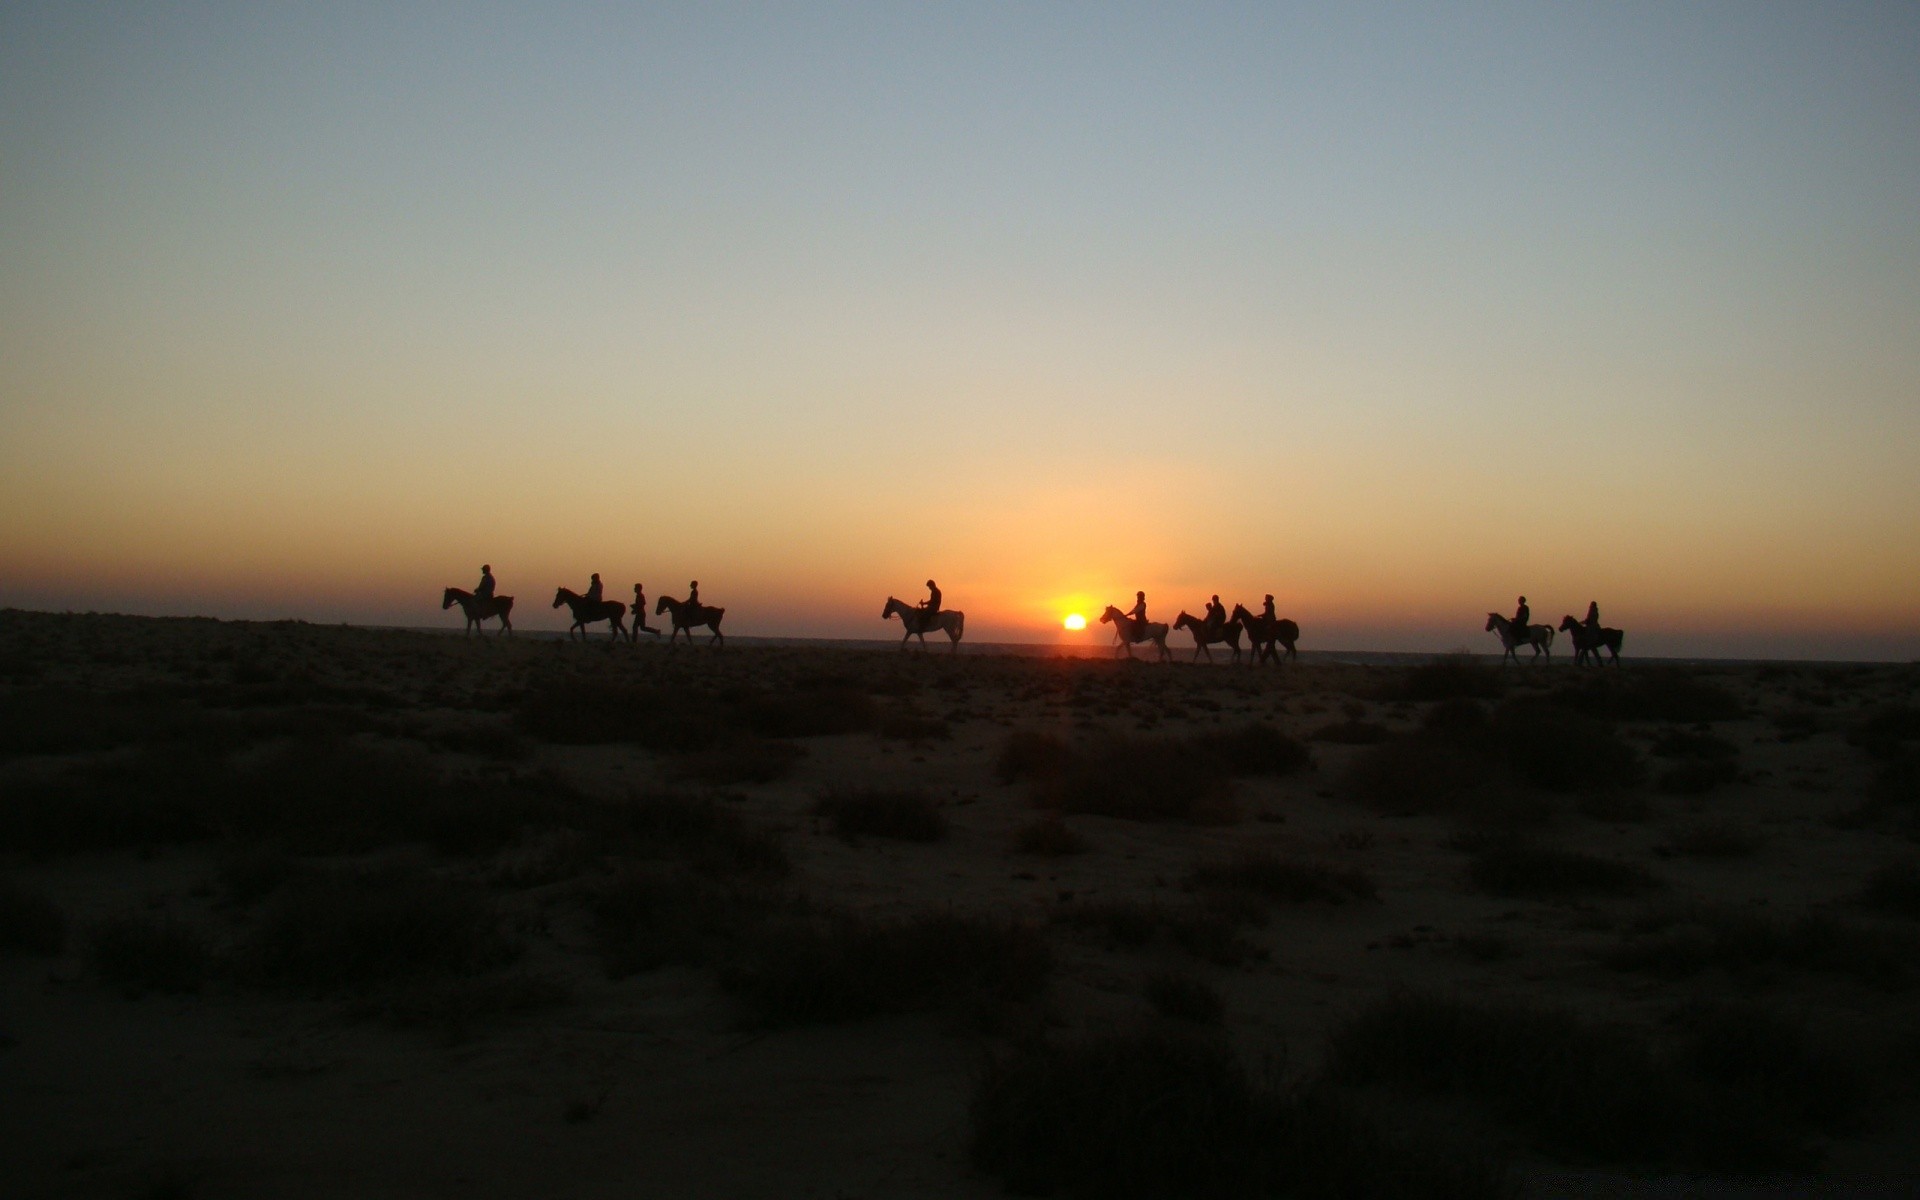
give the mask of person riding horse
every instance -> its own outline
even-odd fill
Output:
[[[1135,622],[1135,630],[1144,631],[1149,622],[1147,611],[1147,602],[1144,591],[1137,591],[1135,605],[1125,614]],[[1137,636],[1133,640],[1137,641],[1141,638]]]
[[[1590,602],[1588,611],[1582,624],[1589,630],[1597,633],[1600,628],[1600,618],[1596,600]]]
[[[1215,593],[1206,607],[1204,622],[1209,634],[1217,634],[1226,624],[1228,617],[1227,612],[1221,601],[1219,596]]]
[[[1514,637],[1524,640],[1529,636],[1530,620],[1530,611],[1526,598],[1523,594],[1518,599],[1518,605],[1513,619]]]
[[[934,629],[934,622],[940,611],[942,592],[933,579],[929,579],[925,582],[929,590],[929,597],[921,607],[919,617],[922,629]]]
[[[495,581],[488,564],[482,564],[480,580],[473,590],[473,595],[476,600],[489,603],[493,600],[495,592]]]
[[[699,585],[697,580],[690,581],[688,592],[685,603],[696,607],[700,606],[700,602],[698,592]]]
[[[1273,594],[1265,594],[1262,616],[1266,622],[1272,623],[1278,620],[1275,608],[1275,600]]]
[[[590,583],[583,595],[584,602],[591,605],[598,605],[603,603],[603,585],[600,577],[596,572],[591,575]]]

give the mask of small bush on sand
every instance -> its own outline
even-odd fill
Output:
[[[571,678],[555,680],[526,693],[515,706],[514,721],[522,733],[537,740],[565,744],[628,742],[666,753],[688,753],[702,750],[724,738],[735,718],[732,710],[713,695],[697,689],[654,687],[607,679]]]
[[[313,874],[287,884],[270,902],[242,957],[247,972],[264,983],[321,992],[423,975],[473,975],[512,961],[520,951],[506,936],[498,913],[482,891],[428,875],[396,872],[358,873],[339,871]]]
[[[14,785],[0,801],[0,853],[15,852],[39,857],[194,841],[210,836],[215,825],[213,810],[228,789],[228,772],[220,756],[189,748],[147,748],[71,770],[48,781]]]
[[[65,947],[68,921],[61,909],[47,896],[9,882],[0,882],[0,955],[15,954],[49,956],[58,954]]]
[[[756,827],[738,813],[709,799],[670,792],[635,792],[616,800],[583,803],[572,819],[606,850],[627,858],[652,858],[683,862],[705,874],[779,877],[790,871],[790,860],[778,835]]]
[[[1701,677],[1695,668],[1640,667],[1630,674],[1595,674],[1556,691],[1557,702],[1596,718],[1693,723],[1738,719],[1745,714],[1745,707],[1731,691],[1714,679]]]
[[[1492,1163],[1409,1148],[1326,1092],[1294,1093],[1252,1076],[1223,1043],[1162,1030],[1061,1042],[1026,1043],[995,1059],[980,1077],[971,1102],[970,1157],[1016,1195],[1064,1195],[1085,1200],[1142,1200],[1161,1197],[1222,1198],[1305,1196],[1368,1196],[1384,1200],[1500,1197],[1511,1193],[1501,1169]]]
[[[902,920],[874,920],[842,914],[788,928],[769,929],[742,960],[723,974],[723,986],[746,1001],[763,1023],[777,1026],[858,1019],[882,1014],[931,1009],[967,1001],[1017,1001],[1031,999],[1043,989],[1052,966],[1051,951],[1043,935],[1031,926],[990,917],[931,911]]]
[[[1221,993],[1211,985],[1191,975],[1177,972],[1159,971],[1147,976],[1142,993],[1157,1013],[1165,1017],[1205,1025],[1219,1025],[1224,1017],[1225,1003]]]
[[[1506,679],[1497,668],[1478,662],[1468,654],[1453,654],[1437,657],[1406,672],[1397,693],[1397,698],[1416,702],[1443,701],[1457,699],[1495,699],[1505,691]]]
[[[1218,760],[1199,751],[1182,738],[1113,735],[1076,750],[1061,771],[1034,781],[1036,804],[1066,813],[1084,813],[1141,821],[1180,821],[1197,824],[1225,824],[1237,819],[1228,772]]]
[[[1120,900],[1081,903],[1060,907],[1052,918],[1058,923],[1097,934],[1112,946],[1137,951],[1161,938],[1196,958],[1220,966],[1236,966],[1266,957],[1266,952],[1241,935],[1246,925],[1264,923],[1265,913],[1258,904],[1241,903],[1238,894],[1228,894],[1226,903],[1184,903],[1174,904]],[[1219,899],[1219,893],[1208,896],[1209,900]]]
[[[1542,899],[1595,895],[1626,895],[1644,891],[1656,885],[1652,876],[1639,866],[1578,852],[1540,846],[1524,841],[1500,840],[1475,849],[1467,870],[1475,888],[1493,895]]]
[[[1782,919],[1748,911],[1702,907],[1686,911],[1656,914],[1632,929],[1601,958],[1610,968],[1683,979],[1714,969],[1741,979],[1760,982],[1787,973],[1833,974],[1887,990],[1902,990],[1911,983],[1916,942],[1907,931],[1847,924],[1820,913]]]
[[[1043,778],[1057,775],[1072,761],[1072,752],[1065,740],[1053,734],[1021,728],[1010,733],[995,762],[995,776],[1002,784],[1010,784],[1023,779]]]
[[[699,750],[679,755],[673,759],[673,768],[684,776],[719,785],[770,783],[786,777],[807,751],[791,742],[741,734]]]
[[[1355,758],[1337,784],[1340,794],[1372,810],[1389,815],[1454,814],[1469,811],[1503,785],[1496,764],[1478,752],[1445,739],[1418,735],[1395,738],[1367,750]]]
[[[1847,732],[1847,741],[1878,758],[1891,758],[1920,741],[1920,707],[1901,704],[1882,706],[1854,724]]]
[[[134,997],[148,992],[177,993],[197,992],[214,973],[215,956],[203,932],[171,917],[146,914],[127,914],[98,921],[89,931],[88,961],[100,979]]]
[[[1503,757],[1511,769],[1530,786],[1558,792],[1630,787],[1641,783],[1645,771],[1635,753],[1609,726],[1553,704],[1509,702],[1492,713],[1489,749]]]
[[[1236,728],[1195,735],[1194,743],[1199,750],[1218,759],[1233,776],[1285,776],[1307,769],[1312,765],[1312,754],[1304,744],[1270,725],[1247,723]]]
[[[822,795],[815,800],[814,813],[829,822],[837,834],[850,841],[863,835],[904,841],[929,842],[941,840],[948,832],[948,821],[926,794],[916,791],[862,788],[837,790]]]
[[[1869,875],[1858,900],[1866,906],[1884,912],[1907,917],[1920,917],[1920,860],[1908,859],[1884,864]]]
[[[877,732],[882,739],[916,742],[951,739],[951,729],[946,719],[925,716],[909,712],[889,712],[880,719]]]
[[[878,720],[878,709],[870,695],[849,687],[830,686],[789,691],[771,691],[749,697],[739,704],[737,720],[741,726],[763,736],[787,738],[847,734],[872,729]]]
[[[1249,851],[1228,859],[1197,865],[1188,875],[1188,882],[1197,889],[1245,893],[1267,900],[1290,903],[1318,901],[1339,904],[1358,900],[1369,901],[1378,899],[1378,888],[1372,877],[1358,868],[1284,859],[1272,853]]]
[[[1015,850],[1022,853],[1053,857],[1060,857],[1084,853],[1089,847],[1088,839],[1070,827],[1056,815],[1047,815],[1022,825],[1014,833],[1013,842]]]
[[[729,949],[759,929],[773,914],[782,910],[785,902],[761,890],[724,885],[666,870],[631,867],[596,890],[590,906],[594,919],[597,949],[609,979],[670,965],[699,965],[722,961]]]
[[[1472,1099],[1527,1133],[1535,1148],[1557,1155],[1614,1163],[1670,1163],[1702,1168],[1746,1170],[1810,1166],[1817,1156],[1802,1116],[1761,1072],[1742,1073],[1742,1050],[1729,1052],[1697,1037],[1669,1053],[1650,1036],[1548,1007],[1472,1004],[1426,995],[1401,993],[1363,1012],[1334,1035],[1330,1074],[1342,1083],[1397,1086]],[[1776,1055],[1771,1060],[1775,1070],[1792,1056]]]

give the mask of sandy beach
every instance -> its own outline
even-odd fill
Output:
[[[1912,665],[1642,664],[1597,672],[1445,658],[1407,665],[1307,661],[1260,668],[783,645],[672,648],[317,626],[0,612],[0,1132],[9,1195],[53,1197],[942,1196],[1165,1194],[1173,1177],[1197,1195],[1907,1195],[1920,1174],[1917,746],[1920,669]]]

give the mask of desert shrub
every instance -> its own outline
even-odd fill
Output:
[[[768,893],[736,887],[723,887],[705,880],[657,870],[629,868],[595,891],[590,907],[595,923],[596,946],[608,978],[618,978],[668,965],[699,965],[719,961],[730,948],[759,928],[772,914],[782,910],[783,902]]]
[[[1767,1090],[1728,1072],[1719,1080],[1696,1065],[1711,1060],[1711,1048],[1693,1057],[1666,1053],[1647,1035],[1547,1007],[1472,1004],[1428,995],[1399,994],[1366,1009],[1334,1035],[1330,1074],[1342,1083],[1402,1086],[1425,1092],[1470,1098],[1528,1134],[1536,1147],[1549,1153],[1613,1163],[1673,1163],[1713,1170],[1809,1166],[1817,1154],[1792,1110],[1769,1104]]]
[[[1324,726],[1314,731],[1310,736],[1313,740],[1346,745],[1374,745],[1387,740],[1393,735],[1386,727],[1376,722],[1355,718],[1348,718]]]
[[[1861,903],[1873,909],[1909,917],[1920,917],[1920,861],[1909,859],[1884,864],[1869,875],[1859,897]]]
[[[1142,993],[1157,1013],[1165,1017],[1206,1025],[1217,1025],[1222,1022],[1225,1011],[1224,999],[1218,989],[1194,976],[1177,972],[1159,971],[1147,976]]]
[[[1499,670],[1464,654],[1451,654],[1438,657],[1405,671],[1396,694],[1399,698],[1415,702],[1442,701],[1457,699],[1495,699],[1505,691],[1506,680]]]
[[[1270,853],[1249,851],[1224,860],[1197,865],[1188,875],[1188,882],[1198,889],[1240,892],[1275,901],[1288,902],[1322,901],[1338,904],[1356,900],[1377,900],[1379,888],[1370,876],[1358,868],[1284,859]]]
[[[352,998],[346,1007],[349,1017],[378,1020],[402,1029],[429,1028],[459,1040],[476,1026],[547,1009],[571,999],[571,989],[560,981],[516,970],[471,977],[415,976]]]
[[[214,972],[216,958],[204,933],[192,926],[168,916],[134,913],[99,920],[88,931],[88,962],[100,979],[134,997],[148,992],[175,993],[197,992]]]
[[[0,800],[0,852],[18,852],[37,857],[177,843],[210,837],[217,823],[217,810],[230,788],[229,773],[220,757],[190,748],[143,747],[126,755],[74,769],[51,780],[15,785]]]
[[[1761,1111],[1754,1120],[1763,1126],[1785,1118],[1793,1123],[1831,1133],[1846,1132],[1854,1125],[1863,1097],[1863,1087],[1855,1072],[1833,1057],[1815,1050],[1803,1019],[1794,1019],[1752,1002],[1694,1001],[1679,1006],[1668,1019],[1680,1034],[1675,1056],[1685,1067]]]
[[[778,835],[756,827],[739,814],[711,800],[668,792],[664,793],[634,793],[617,800],[583,803],[574,819],[583,832],[590,834],[604,847],[628,857],[653,857],[683,862],[706,874],[778,877],[790,871],[790,860]]]
[[[1218,760],[1197,750],[1185,739],[1114,735],[1077,749],[1057,773],[1035,780],[1035,802],[1041,806],[1068,813],[1084,813],[1142,821],[1183,821],[1198,824],[1225,824],[1237,818],[1228,773]]]
[[[1265,921],[1264,908],[1234,901],[1239,897],[1228,896],[1229,903],[1192,903],[1172,904],[1118,900],[1080,903],[1061,907],[1053,916],[1055,922],[1098,934],[1114,946],[1138,950],[1162,938],[1191,956],[1219,966],[1234,966],[1266,957],[1265,952],[1242,935],[1244,926]]]
[[[1900,751],[1881,763],[1871,784],[1870,799],[1873,803],[1912,810],[1920,807],[1920,750],[1909,748]]]
[[[1746,712],[1738,698],[1722,684],[1699,676],[1693,668],[1642,667],[1631,673],[1593,675],[1555,692],[1560,704],[1597,718],[1693,723],[1738,719]]]
[[[1845,924],[1821,913],[1778,919],[1753,912],[1702,907],[1686,912],[1663,915],[1642,928],[1631,930],[1601,958],[1611,968],[1674,978],[1691,977],[1713,969],[1747,980],[1764,981],[1786,971],[1837,975],[1891,991],[1905,988],[1911,980],[1915,940],[1904,932]]]
[[[1561,792],[1636,786],[1645,773],[1635,752],[1606,725],[1553,704],[1508,702],[1493,712],[1490,733],[1492,751],[1501,755],[1513,771],[1530,786]]]
[[[771,783],[787,776],[807,751],[788,742],[751,735],[741,735],[717,742],[703,749],[678,755],[673,759],[673,767],[683,775],[718,785]]]
[[[518,702],[513,715],[517,727],[528,736],[538,740],[565,744],[628,742],[666,753],[687,753],[702,750],[725,737],[734,713],[714,695],[695,689],[654,687],[607,679],[571,678],[553,681],[528,691]]]
[[[1878,758],[1891,758],[1920,739],[1920,709],[1911,705],[1899,704],[1882,706],[1857,722],[1847,732],[1847,741]]]
[[[1724,784],[1738,781],[1740,774],[1738,766],[1730,760],[1718,759],[1687,759],[1664,768],[1655,776],[1655,785],[1662,793],[1678,795],[1698,795],[1705,794]]]
[[[1223,1043],[1165,1032],[1144,1032],[1057,1043],[1027,1043],[995,1059],[982,1074],[970,1102],[970,1158],[1015,1194],[1099,1198],[1341,1196],[1450,1198],[1503,1196],[1510,1191],[1502,1171],[1494,1164],[1409,1148],[1325,1092],[1292,1093],[1253,1077]]]
[[[934,740],[948,740],[951,736],[951,730],[947,721],[941,718],[923,716],[915,713],[894,711],[880,718],[877,733],[883,739],[919,742]]]
[[[827,820],[841,837],[851,840],[860,836],[872,836],[904,841],[929,842],[941,840],[948,832],[948,821],[927,795],[919,791],[860,788],[831,791],[817,797],[814,807],[815,814]]]
[[[1687,857],[1707,859],[1731,859],[1748,857],[1757,852],[1765,839],[1752,827],[1728,821],[1693,822],[1676,830],[1665,847],[1669,852]]]
[[[944,911],[924,913],[902,920],[873,920],[843,914],[785,929],[769,930],[737,965],[723,974],[723,986],[746,1001],[763,1023],[777,1026],[858,1019],[882,1014],[931,1009],[969,1000],[1016,1001],[1033,998],[1044,986],[1052,966],[1051,948],[1038,930],[1016,922]]]
[[[789,691],[769,691],[745,698],[738,706],[737,720],[741,726],[763,736],[785,738],[833,735],[858,732],[874,728],[879,710],[870,696],[850,687],[822,687]]]
[[[1013,838],[1014,847],[1017,852],[1053,857],[1059,857],[1083,853],[1089,848],[1088,839],[1067,825],[1056,815],[1050,814],[1024,824],[1015,830]]]
[[[112,691],[59,687],[40,687],[0,693],[0,756],[78,754],[137,745],[189,745],[205,751],[227,750],[238,741],[238,726],[231,714],[207,710],[170,688]]]
[[[1649,889],[1656,883],[1651,875],[1638,866],[1578,852],[1545,847],[1522,841],[1502,840],[1478,847],[1469,859],[1468,876],[1480,891],[1499,896],[1537,898],[1631,894]]]
[[[1340,794],[1375,811],[1391,815],[1406,815],[1463,812],[1503,784],[1496,763],[1473,747],[1430,735],[1412,735],[1395,738],[1363,751],[1349,766],[1337,784]]]
[[[63,911],[47,896],[6,881],[0,883],[0,955],[19,954],[49,956],[58,954],[65,947],[68,921]]]
[[[1285,776],[1312,766],[1312,754],[1304,744],[1270,725],[1249,722],[1232,729],[1197,734],[1193,740],[1199,750],[1216,758],[1235,776]]]
[[[995,777],[1005,785],[1022,779],[1051,777],[1063,771],[1072,760],[1072,751],[1064,739],[1053,734],[1021,728],[1010,733],[995,761]]]
[[[423,874],[392,872],[357,873],[341,871],[312,873],[285,885],[267,906],[260,923],[243,952],[243,964],[252,979],[280,986],[322,992],[425,975],[473,975],[512,961],[520,951],[507,937],[496,909],[481,890]]]

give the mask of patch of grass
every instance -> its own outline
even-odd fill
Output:
[[[1711,1043],[1711,1029],[1669,1053],[1646,1034],[1546,1007],[1474,1004],[1427,995],[1400,994],[1371,1006],[1334,1035],[1330,1074],[1343,1083],[1400,1086],[1428,1093],[1472,1099],[1526,1134],[1535,1147],[1550,1154],[1611,1163],[1667,1163],[1714,1170],[1755,1170],[1810,1167],[1818,1156],[1802,1114],[1765,1075],[1793,1058],[1751,1045],[1730,1051]]]
[[[1655,887],[1653,876],[1638,866],[1574,851],[1545,847],[1523,841],[1499,840],[1474,849],[1467,870],[1475,887],[1492,895],[1541,899],[1596,895],[1628,895]]]
[[[980,1077],[970,1104],[972,1162],[1014,1193],[1105,1200],[1303,1196],[1430,1197],[1501,1197],[1512,1191],[1501,1169],[1490,1162],[1412,1148],[1324,1092],[1293,1092],[1251,1075],[1222,1042],[1155,1030],[1056,1043],[1028,1042],[993,1060]]]
[[[1908,859],[1884,864],[1869,875],[1859,897],[1859,902],[1870,908],[1896,915],[1920,918],[1920,860]]]
[[[168,916],[132,913],[100,920],[88,930],[88,961],[98,978],[133,998],[152,991],[172,994],[197,992],[214,975],[216,960],[208,939],[201,930]]]
[[[1920,750],[1905,748],[1880,764],[1871,786],[1870,799],[1873,803],[1912,811],[1920,808]]]
[[[1612,968],[1683,979],[1714,969],[1742,979],[1761,983],[1784,972],[1830,974],[1887,990],[1902,990],[1911,983],[1916,945],[1911,934],[1849,924],[1819,913],[1780,919],[1754,912],[1704,907],[1657,915],[1625,935],[1601,960]]]
[[[723,974],[723,986],[747,1002],[761,1022],[775,1026],[854,1020],[882,1014],[932,1009],[968,1001],[1007,1002],[1033,999],[1044,987],[1052,967],[1051,949],[1041,932],[1029,926],[997,918],[942,911],[923,913],[901,920],[873,920],[844,914],[768,932],[742,961]]]
[[[1238,892],[1278,902],[1326,902],[1335,904],[1378,900],[1378,887],[1370,875],[1358,868],[1289,860],[1267,852],[1248,851],[1224,860],[1197,865],[1188,875],[1188,882],[1197,889]]]
[[[1502,759],[1528,785],[1556,792],[1634,787],[1644,779],[1644,769],[1633,750],[1608,725],[1553,704],[1509,701],[1492,714],[1488,748]]]
[[[1087,838],[1067,825],[1056,815],[1050,814],[1024,824],[1015,830],[1013,837],[1014,848],[1017,852],[1052,857],[1068,856],[1086,852],[1091,847]]]
[[[169,844],[206,838],[213,832],[213,807],[227,788],[227,771],[219,756],[193,750],[173,751],[150,747],[70,771],[52,780],[15,786],[0,801],[0,851],[42,857]]]
[[[1140,821],[1179,821],[1196,824],[1226,824],[1238,819],[1229,774],[1219,760],[1200,751],[1184,738],[1112,735],[1076,750],[1057,772],[1034,780],[1034,800],[1039,806],[1067,813],[1083,813]]]
[[[1159,971],[1147,976],[1142,993],[1157,1013],[1168,1018],[1204,1025],[1218,1025],[1222,1023],[1225,1011],[1225,1002],[1220,992],[1210,984],[1189,974],[1167,971]]]
[[[242,956],[248,976],[262,982],[311,992],[325,992],[422,976],[473,976],[515,960],[520,950],[507,936],[493,903],[478,889],[423,874],[392,872],[360,873],[339,871],[309,874],[284,886],[268,905]]]
[[[1219,759],[1231,775],[1279,777],[1293,774],[1311,768],[1313,761],[1311,752],[1304,744],[1270,725],[1250,722],[1234,728],[1197,734],[1192,741],[1200,751]]]
[[[10,881],[0,881],[0,955],[16,955],[56,956],[66,946],[67,920],[63,911],[47,895],[21,887]]]
[[[827,820],[841,837],[850,840],[864,835],[903,841],[930,842],[944,839],[949,827],[946,818],[928,796],[919,791],[861,788],[837,790],[820,795],[814,803],[814,814]]]

